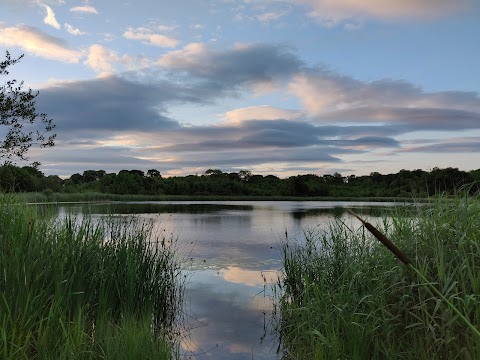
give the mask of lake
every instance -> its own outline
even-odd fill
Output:
[[[304,230],[326,230],[329,223],[340,217],[344,221],[353,221],[344,209],[351,208],[373,220],[378,216],[380,207],[392,207],[402,203],[368,202],[255,201],[176,201],[172,202],[127,202],[92,205],[62,205],[58,208],[60,216],[67,213],[81,214],[90,213],[94,218],[112,214],[121,216],[134,215],[154,221],[156,230],[178,239],[179,256],[185,258],[185,271],[188,276],[185,305],[185,319],[189,332],[182,344],[183,354],[192,359],[224,359],[228,360],[251,359],[277,359],[278,344],[269,327],[271,304],[271,283],[275,281],[281,266],[281,246],[286,237],[290,239],[300,238]]]

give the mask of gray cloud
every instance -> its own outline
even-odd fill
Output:
[[[76,147],[69,144],[64,144],[60,143],[55,148],[49,149],[32,149],[32,158],[39,159],[42,163],[42,170],[47,174],[54,174],[68,177],[73,174],[89,169],[104,170],[108,172],[117,172],[122,169],[148,169],[158,167],[158,162],[154,161],[145,160],[140,157],[138,153],[127,147],[118,147],[112,146],[108,147],[96,146],[91,147],[81,146]]]
[[[374,148],[378,148],[399,147],[400,143],[396,140],[392,138],[386,137],[382,137],[368,136],[366,137],[362,137],[350,140],[351,139],[345,140],[329,140],[326,142],[339,147],[359,147],[371,149]]]
[[[159,65],[174,72],[178,75],[184,73],[192,82],[192,76],[198,79],[207,79],[209,85],[220,89],[224,88],[233,89],[244,84],[276,81],[282,78],[287,78],[300,69],[304,64],[288,47],[277,45],[258,44],[240,45],[230,50],[222,51],[212,50],[201,44],[190,44],[182,50],[172,52],[160,58]]]
[[[239,88],[242,84],[283,79],[291,79],[290,90],[303,101],[307,109],[314,113],[305,118],[325,125],[321,131],[336,131],[338,136],[347,136],[350,131],[359,136],[390,136],[417,130],[441,130],[478,128],[480,121],[480,99],[477,93],[467,92],[447,92],[425,93],[419,88],[402,81],[383,80],[367,83],[345,76],[335,74],[321,68],[305,70],[302,63],[288,48],[257,44],[220,52],[201,47],[193,52],[192,57],[187,58],[186,49],[166,55],[168,61],[165,65],[169,70],[169,74],[153,69],[127,73],[122,76],[111,76],[84,81],[59,84],[42,90],[42,97],[38,99],[52,115],[68,130],[82,130],[89,129],[118,131],[127,130],[147,131],[172,129],[179,126],[177,121],[168,116],[168,106],[179,103],[194,105],[214,103],[227,96],[239,96]],[[243,121],[247,125],[229,127],[238,133],[244,130],[248,132],[244,140],[263,144],[262,137],[270,139],[272,144],[290,140],[290,122],[278,120],[272,128],[272,120]],[[227,128],[209,127],[195,127],[189,131],[201,138],[203,133],[208,139],[216,132],[223,136]],[[369,128],[370,133],[358,134],[360,127],[350,127],[351,123],[366,124],[385,124],[394,126]],[[304,123],[303,127],[310,127],[304,139],[307,145],[316,143],[311,124]],[[349,126],[327,128],[329,123],[344,124]],[[256,130],[258,135],[252,134],[248,130]],[[301,129],[297,123],[295,130]]]
[[[466,139],[463,141],[448,141],[435,143],[422,146],[405,147],[400,152],[407,152],[430,153],[476,153],[480,152],[480,143],[477,138],[476,141],[471,141],[470,139]]]
[[[388,126],[322,126],[306,122],[280,119],[276,120],[252,120],[235,125],[201,126],[182,128],[170,131],[165,137],[175,141],[175,144],[155,147],[151,151],[168,152],[182,152],[236,150],[269,149],[294,148],[292,147],[306,148],[313,145],[336,146],[355,146],[366,145],[378,146],[382,144],[386,146],[396,146],[396,141],[386,136],[397,131],[396,129]]]
[[[373,108],[377,109],[390,108],[441,108],[480,112],[480,98],[478,93],[468,92],[425,92],[420,88],[404,81],[385,79],[369,82],[360,81],[351,77],[335,73],[323,68],[304,69],[293,75],[288,89],[302,101],[307,111],[319,121],[326,120],[331,112]]]
[[[403,133],[422,130],[438,130],[443,131],[448,130],[471,129],[476,129],[480,128],[480,112],[476,112],[463,110],[444,108],[417,108],[363,107],[333,112],[328,114],[323,117],[324,120],[364,123],[384,123],[394,125],[398,132]]]
[[[428,130],[449,131],[480,128],[480,98],[476,92],[445,92],[427,93],[409,83],[389,80],[364,82],[320,68],[308,68],[287,47],[256,44],[252,46],[240,46],[227,51],[214,51],[202,46],[170,53],[160,68],[152,68],[83,81],[57,83],[41,89],[37,102],[40,111],[45,112],[57,123],[58,136],[59,146],[51,152],[42,152],[39,159],[54,173],[75,168],[104,168],[108,171],[117,171],[123,168],[157,168],[163,172],[174,170],[189,172],[210,168],[234,169],[276,164],[284,168],[311,168],[322,164],[343,162],[342,155],[363,153],[378,149],[399,148],[399,142],[393,137],[410,132]],[[172,105],[203,106],[220,101],[231,96],[242,96],[247,86],[267,81],[288,84],[287,90],[302,100],[307,111],[299,111],[294,119],[272,119],[272,114],[281,115],[282,111],[271,112],[271,107],[265,106],[270,116],[250,119],[244,115],[240,120],[212,125],[182,125],[171,111]],[[126,139],[130,143],[123,148],[112,148]],[[421,142],[416,148],[426,152],[431,145],[423,147]],[[251,115],[261,112],[262,107],[257,106]],[[406,147],[403,151],[417,151]]]
[[[109,77],[71,83],[60,83],[42,90],[38,100],[39,108],[54,118],[59,132],[68,137],[70,131],[93,134],[91,132],[100,131],[113,133],[119,131],[145,131],[171,129],[179,126],[177,122],[163,115],[166,101],[181,100],[183,96],[181,89],[177,89],[171,84],[144,84],[123,79],[119,77]]]

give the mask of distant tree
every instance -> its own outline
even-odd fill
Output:
[[[51,119],[48,119],[46,114],[37,112],[35,106],[38,92],[34,92],[30,89],[22,91],[23,83],[16,80],[7,80],[4,84],[0,86],[0,124],[6,128],[1,132],[6,134],[3,141],[0,141],[0,158],[4,159],[7,163],[15,160],[28,161],[26,154],[30,147],[34,144],[44,147],[54,146],[54,141],[56,134],[47,134],[52,132],[55,127]],[[7,50],[5,60],[0,62],[0,76],[9,74],[8,68],[21,60],[23,55],[17,58],[12,58]],[[37,123],[41,124],[41,129],[34,129]],[[37,166],[39,162],[35,162],[31,165]]]
[[[44,187],[45,189],[49,189],[54,192],[58,192],[61,190],[63,181],[62,180],[59,176],[55,175],[50,175],[43,179]]]
[[[239,172],[239,176],[240,180],[244,182],[248,182],[252,176],[252,175],[251,171],[245,170],[240,170]]]
[[[227,174],[228,178],[233,181],[240,181],[240,178],[239,173],[235,172],[232,172]]]
[[[100,179],[100,190],[105,193],[112,192],[110,188],[114,181],[117,175],[114,173],[111,173],[107,174]]]
[[[141,177],[144,177],[145,175],[143,171],[141,170],[130,170],[130,173],[133,174],[137,175]]]
[[[205,171],[204,175],[211,176],[222,176],[225,174],[219,169],[209,169]]]
[[[83,176],[77,172],[70,177],[71,182],[74,184],[80,184],[84,182]]]
[[[96,180],[96,171],[94,170],[85,170],[83,173],[82,178],[84,182],[88,183]]]
[[[353,174],[351,175],[346,177],[345,182],[349,184],[353,184],[355,181],[356,177],[357,176]]]
[[[286,195],[300,196],[304,196],[309,195],[309,190],[308,186],[306,182],[306,178],[301,175],[297,175],[299,176],[293,176],[288,178],[288,185],[287,189],[288,193]]]
[[[140,170],[121,170],[115,178],[109,188],[113,192],[119,194],[145,194],[144,176],[144,172]]]
[[[345,183],[345,179],[340,173],[336,172],[333,175],[333,179],[335,184],[341,184]]]
[[[382,180],[382,174],[381,174],[378,172],[371,172],[370,174],[370,178],[371,178],[373,183],[378,185]]]
[[[160,171],[159,171],[155,169],[149,169],[147,172],[147,177],[153,178],[160,177],[161,177],[161,175]]]

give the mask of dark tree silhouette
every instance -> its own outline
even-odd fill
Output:
[[[32,145],[38,145],[41,147],[47,147],[54,146],[54,140],[57,135],[51,133],[55,127],[51,119],[48,119],[46,114],[37,112],[35,106],[38,92],[34,92],[30,89],[26,90],[22,89],[24,83],[16,80],[7,80],[0,88],[0,133],[4,140],[0,140],[0,157],[7,163],[17,160],[28,161],[27,152]],[[5,60],[0,62],[0,76],[7,76],[9,73],[8,68],[21,60],[23,55],[17,58],[12,58],[7,50]],[[32,165],[39,165],[35,161]]]

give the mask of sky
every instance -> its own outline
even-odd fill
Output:
[[[41,161],[40,171],[65,177],[91,169],[117,172],[123,169],[158,169],[164,177],[202,174],[208,169],[219,169],[225,172],[251,171],[256,174],[273,174],[282,178],[299,174],[318,174],[367,175],[374,171],[386,174],[406,170],[457,167],[464,170],[480,169],[480,0],[160,0],[0,0],[0,60],[8,50],[14,57],[24,54],[24,58],[10,69],[10,78],[24,81],[24,87],[38,90],[37,110],[48,114],[56,125],[56,147],[43,149],[32,147],[29,152],[30,161]]]

